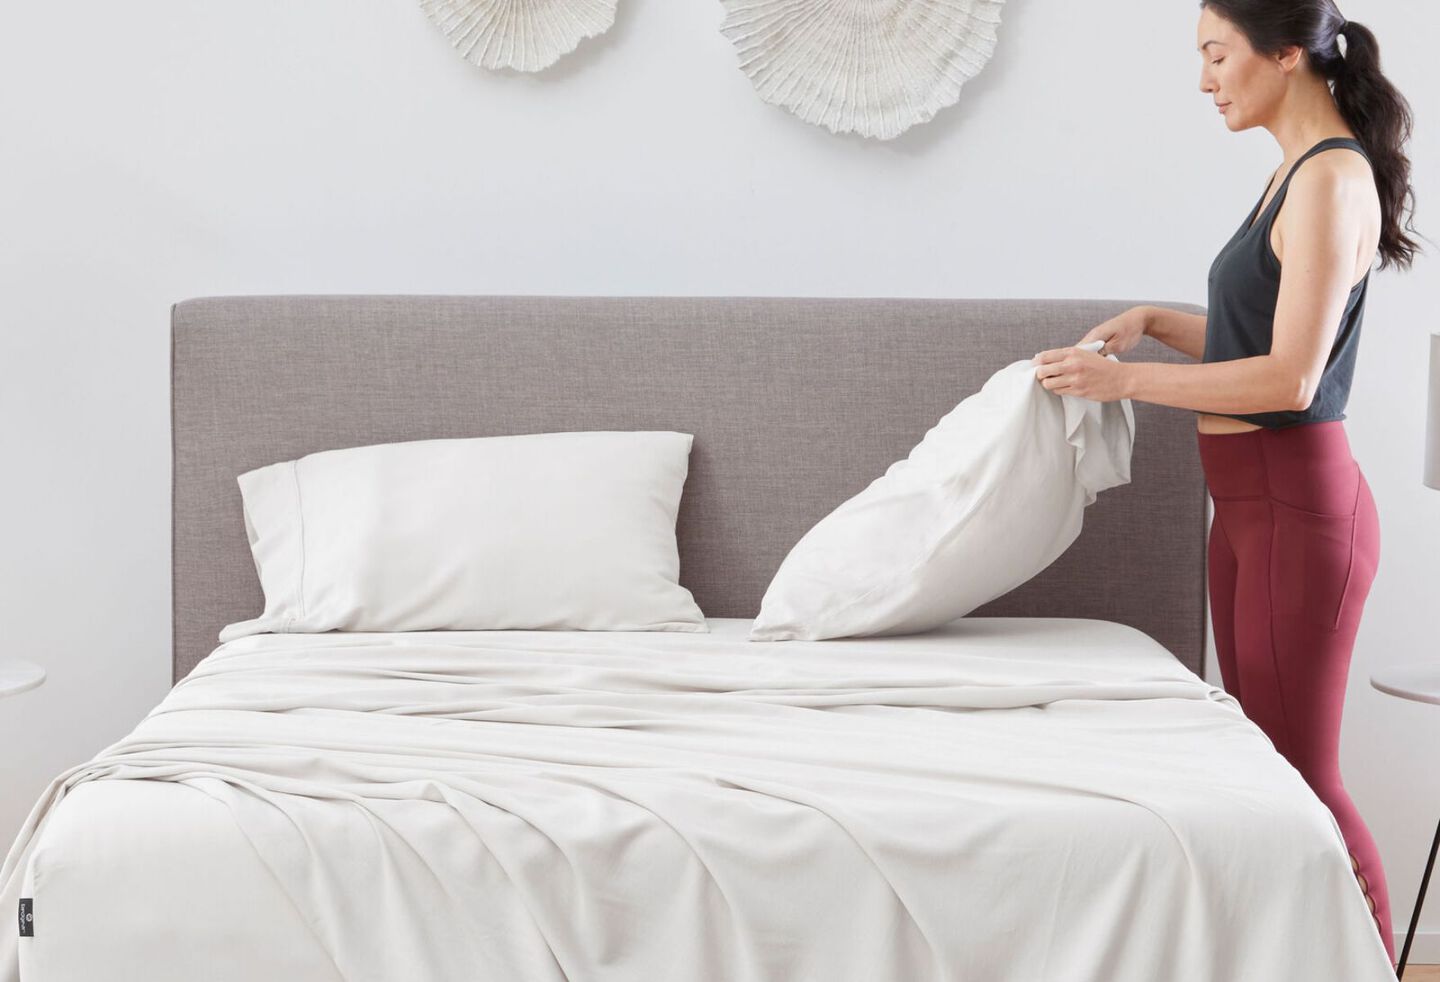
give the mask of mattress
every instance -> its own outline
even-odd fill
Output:
[[[56,779],[36,806],[0,872],[5,909],[29,900],[29,936],[0,938],[0,979],[33,982],[213,980],[455,979],[922,980],[1177,982],[1270,978],[1388,982],[1394,976],[1331,814],[1228,694],[1197,677],[1144,633],[1103,619],[966,618],[924,635],[814,642],[748,643],[748,619],[708,618],[709,633],[512,631],[246,637],[218,647],[123,740]]]

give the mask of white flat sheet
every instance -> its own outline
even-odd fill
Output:
[[[219,647],[126,738],[50,786],[0,871],[0,904],[34,897],[35,937],[0,936],[0,980],[289,980],[926,980],[1168,982],[1290,978],[1390,982],[1389,964],[1331,814],[1228,695],[1202,681],[1141,632],[1097,619],[968,618],[926,636],[751,644],[748,619],[710,619],[711,634],[505,631],[451,634],[252,636]]]

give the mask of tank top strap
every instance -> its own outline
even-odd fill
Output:
[[[1300,158],[1296,165],[1298,167],[1299,163],[1310,156],[1323,150],[1330,149],[1336,146],[1348,146],[1354,149],[1369,160],[1368,154],[1361,143],[1356,139],[1348,137],[1330,137],[1320,141]]]
[[[1359,140],[1347,137],[1330,137],[1322,140],[1303,153],[1285,175],[1271,200],[1262,208],[1265,195],[1255,205],[1245,227],[1247,231],[1261,225],[1264,218],[1273,213],[1277,213],[1286,195],[1289,182],[1304,161],[1318,153],[1336,146],[1350,146],[1370,160]],[[1271,184],[1266,186],[1266,195],[1274,181],[1272,175]]]
[[[1318,153],[1336,146],[1349,146],[1361,153],[1369,162],[1369,157],[1358,140],[1347,137],[1330,137],[1320,141],[1304,153],[1289,170],[1275,196],[1278,200],[1284,192],[1290,180],[1305,160]]]

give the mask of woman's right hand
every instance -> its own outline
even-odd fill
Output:
[[[1143,307],[1136,306],[1131,308],[1091,329],[1077,344],[1083,344],[1100,339],[1105,345],[1100,354],[1104,355],[1121,354],[1134,348],[1145,335],[1146,313]]]

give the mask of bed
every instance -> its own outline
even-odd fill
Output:
[[[744,635],[772,573],[803,531],[879,473],[998,365],[1071,342],[1129,301],[463,297],[234,297],[186,301],[173,309],[175,689],[124,740],[52,783],[6,861],[3,902],[32,919],[0,940],[0,978],[37,982],[86,979],[780,979],[1189,980],[1394,978],[1332,816],[1227,694],[1203,680],[1205,498],[1190,414],[1139,403],[1132,483],[1104,493],[1087,511],[1082,537],[1044,573],[970,615],[922,636],[753,644]],[[215,647],[219,627],[252,616],[262,602],[234,483],[244,470],[323,449],[436,437],[650,426],[697,434],[677,527],[682,579],[706,614],[708,633],[493,631],[249,636]],[[1178,354],[1147,341],[1133,357],[1176,362]]]

